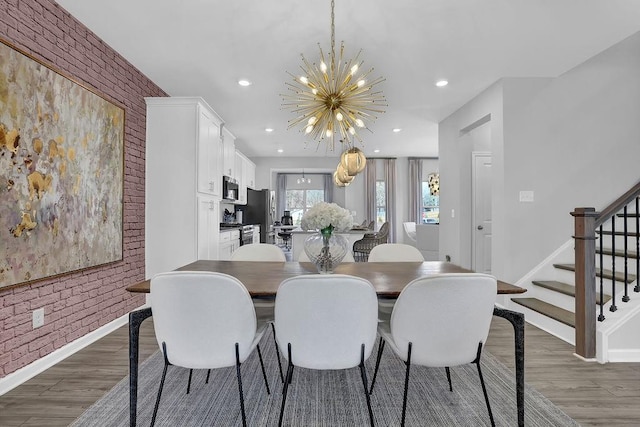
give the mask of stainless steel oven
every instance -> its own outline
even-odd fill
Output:
[[[253,243],[254,226],[252,225],[243,225],[240,231],[240,246]]]

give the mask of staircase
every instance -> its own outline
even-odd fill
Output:
[[[569,242],[517,284],[528,289],[527,296],[510,298],[512,302],[520,307],[528,321],[576,345],[576,354],[589,359],[595,358],[601,362],[611,361],[609,348],[610,342],[620,343],[620,333],[632,333],[640,324],[640,286],[637,279],[640,269],[640,182],[600,213],[591,208],[577,208],[572,214],[575,218],[575,232],[573,244]],[[640,353],[640,347],[627,353]],[[627,337],[621,341],[635,341]],[[596,343],[596,335],[601,342]]]

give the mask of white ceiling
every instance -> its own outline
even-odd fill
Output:
[[[376,67],[373,76],[383,76],[387,80],[381,85],[388,102],[387,111],[363,134],[365,154],[372,155],[375,148],[382,150],[376,156],[437,156],[437,123],[502,77],[553,77],[561,74],[640,29],[640,0],[336,0],[336,45],[344,39],[347,57],[353,57],[361,47],[365,68]],[[299,74],[301,52],[312,62],[318,61],[318,42],[326,52],[330,45],[330,1],[274,0],[108,0],[56,0],[68,11],[172,96],[202,96],[226,122],[226,126],[235,134],[237,147],[248,156],[336,156],[305,138],[298,129],[287,130],[287,122],[294,115],[281,107],[288,72]],[[437,88],[433,84],[442,77],[450,82],[446,88]],[[254,85],[244,88],[236,83],[241,78],[249,79]],[[276,129],[271,135],[263,131],[267,126]],[[393,133],[392,128],[402,128],[401,132]]]

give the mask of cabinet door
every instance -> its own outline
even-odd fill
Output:
[[[236,204],[247,204],[247,184],[244,175],[245,158],[240,152],[236,151],[235,158],[235,172],[238,179],[238,196]]]
[[[243,166],[243,173],[245,180],[247,188],[256,189],[256,182],[255,184],[256,176],[256,167],[254,163],[249,159],[245,159],[245,162]]]
[[[223,161],[223,175],[229,176],[237,180],[237,177],[235,171],[235,157],[236,153],[235,146],[235,139],[231,133],[225,128],[223,128],[223,138],[224,136],[223,145],[224,152]]]
[[[200,106],[198,117],[197,165],[198,169],[198,192],[210,194],[219,197],[221,196],[221,175],[220,171],[221,151],[219,135],[219,129],[212,116],[208,111]]]
[[[197,251],[198,260],[207,259],[218,259],[219,241],[219,202],[211,197],[197,197],[198,205]]]

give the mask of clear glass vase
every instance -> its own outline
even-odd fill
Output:
[[[320,274],[328,274],[332,273],[342,260],[349,250],[348,240],[344,237],[338,234],[333,233],[332,227],[327,227],[319,232],[311,235],[304,241],[304,249],[311,262],[315,264]]]

